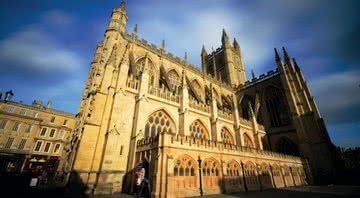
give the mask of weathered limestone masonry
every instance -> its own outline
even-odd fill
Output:
[[[98,44],[81,100],[75,132],[76,136],[72,142],[71,150],[75,151],[68,159],[73,165],[72,181],[77,180],[86,186],[89,193],[98,194],[125,191],[131,189],[129,173],[136,164],[146,159],[150,164],[149,171],[152,197],[165,197],[198,196],[202,188],[203,194],[210,194],[240,190],[252,190],[305,184],[311,182],[320,169],[331,174],[332,168],[330,140],[309,90],[298,66],[286,56],[286,65],[276,56],[278,69],[247,82],[240,46],[235,39],[231,46],[229,37],[223,29],[222,46],[209,54],[203,49],[201,54],[202,70],[188,63],[186,52],[183,60],[167,52],[163,40],[162,47],[158,48],[137,36],[137,25],[131,35],[126,31],[127,15],[123,1],[112,13],[103,41]],[[315,161],[315,156],[322,157],[322,162]]]

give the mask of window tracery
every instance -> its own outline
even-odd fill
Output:
[[[227,176],[240,176],[240,165],[234,160],[230,161],[227,165],[227,170],[226,168],[227,174]]]
[[[230,144],[234,144],[234,139],[231,133],[224,127],[221,130],[221,136],[223,143]]]
[[[167,114],[167,113],[162,110],[160,110],[150,115],[145,125],[145,137],[152,137],[156,136],[161,132],[175,133],[175,126],[171,119]]]
[[[265,96],[265,103],[267,111],[269,114],[271,127],[276,127],[288,125],[290,122],[290,118],[289,114],[288,109],[284,101],[284,95],[280,89],[273,87],[271,87],[267,89]]]
[[[177,93],[180,89],[179,88],[181,84],[180,78],[177,72],[173,69],[170,71],[169,71],[167,75],[169,80],[169,85],[172,89],[177,91]]]
[[[201,121],[197,120],[196,120],[190,125],[189,129],[192,137],[199,138],[199,139],[208,140],[209,138],[209,134],[204,125],[203,125]]]
[[[220,174],[220,163],[216,160],[212,158],[204,160],[204,161],[202,166],[203,176],[219,176]]]
[[[244,141],[244,145],[245,147],[254,148],[251,138],[245,133],[243,135]]]
[[[185,155],[185,156],[180,157],[175,161],[174,172],[174,176],[196,176],[195,171],[197,167],[196,161],[190,157]]]

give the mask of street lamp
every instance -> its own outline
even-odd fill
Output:
[[[200,157],[199,155],[197,162],[198,160],[199,171],[200,185],[200,196],[203,196],[202,182],[202,178],[201,165],[202,159],[201,161]]]
[[[248,191],[246,181],[245,175],[244,166],[243,162],[241,160],[241,165],[243,176],[244,188],[246,192]]]
[[[261,171],[261,167],[258,163],[257,165],[257,173],[259,174],[257,174],[260,187],[260,191],[262,191],[262,186],[261,177],[261,173],[260,175]]]

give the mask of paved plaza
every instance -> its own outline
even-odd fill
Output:
[[[242,192],[227,194],[208,195],[202,196],[208,198],[233,198],[237,197],[246,198],[267,198],[271,197],[282,198],[344,198],[360,198],[360,186],[302,186],[300,187],[294,187],[282,189],[273,189],[261,191]],[[135,196],[124,194],[103,195],[99,196],[90,196],[83,194],[71,194],[65,190],[57,189],[55,190],[45,190],[29,191],[18,195],[12,194],[11,197],[18,197],[25,198],[23,197],[52,198],[104,198],[134,198]]]

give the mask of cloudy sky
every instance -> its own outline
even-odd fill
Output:
[[[330,135],[334,143],[341,146],[360,146],[360,15],[358,11],[360,7],[360,1],[320,0],[305,1],[301,0],[202,0],[167,1],[127,0],[126,7],[129,17],[127,28],[131,33],[135,23],[139,28],[139,36],[161,47],[161,41],[165,38],[167,50],[181,57],[187,50],[191,64],[200,65],[200,53],[202,45],[209,51],[220,46],[222,29],[225,28],[231,38],[236,37],[242,48],[247,71],[254,69],[257,76],[275,68],[272,48],[286,46],[291,57],[295,57],[307,80],[311,90],[317,101],[321,113],[327,123]],[[76,113],[84,82],[98,41],[101,41],[113,7],[119,4],[121,0],[80,0],[74,1],[52,0],[17,0],[1,0],[0,8],[0,91],[13,90],[15,94],[15,100],[30,104],[34,99],[45,101],[52,100],[54,108]]]

